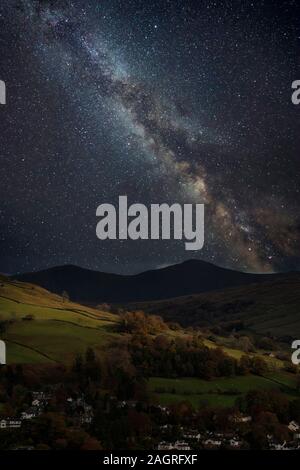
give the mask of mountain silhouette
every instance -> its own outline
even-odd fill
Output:
[[[21,274],[12,276],[15,279],[36,284],[60,295],[65,290],[71,299],[78,302],[94,304],[103,302],[118,303],[164,299],[205,292],[260,282],[277,278],[281,274],[256,274],[240,272],[224,268],[199,260],[190,260],[178,264],[133,275],[122,275],[95,271],[72,265],[59,266],[35,272]]]

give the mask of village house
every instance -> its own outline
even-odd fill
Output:
[[[199,442],[201,438],[201,434],[196,430],[192,429],[191,430],[187,430],[183,432],[183,437],[186,439],[193,440]]]
[[[230,421],[235,423],[238,424],[244,423],[248,423],[252,421],[252,417],[250,416],[246,416],[241,414],[241,413],[237,413],[229,417],[229,419]]]
[[[176,441],[174,446],[174,450],[191,450],[190,446],[184,441]]]
[[[38,410],[34,408],[30,408],[26,411],[21,413],[21,420],[30,420],[39,416],[39,414],[40,414]]]
[[[221,440],[211,439],[206,439],[203,444],[205,447],[206,448],[217,448],[221,446],[222,445],[222,441]]]
[[[296,440],[300,440],[300,426],[296,421],[292,421],[288,424],[288,428],[292,433],[293,431],[293,439]]]
[[[53,399],[53,394],[49,392],[41,391],[34,391],[32,392],[33,400],[37,400],[45,402],[48,402],[52,397]]]
[[[163,442],[159,443],[157,449],[160,450],[166,451],[175,450],[181,451],[186,450],[191,450],[191,449],[187,442],[181,441],[176,441],[175,443],[171,443]]]
[[[92,420],[94,415],[93,410],[91,406],[85,404],[84,407],[84,409],[82,413],[80,413],[79,420],[80,423],[83,424],[91,424]]]
[[[291,421],[288,425],[288,429],[291,431],[295,433],[299,431],[300,429],[300,425],[295,421]]]
[[[168,443],[163,441],[159,443],[157,449],[163,451],[169,451],[174,449],[174,448],[172,443]]]
[[[238,440],[237,438],[233,438],[229,440],[229,446],[232,448],[237,449],[241,447],[242,445],[242,441]]]

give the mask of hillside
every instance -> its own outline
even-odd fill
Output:
[[[4,330],[0,334],[7,344],[7,363],[31,363],[68,362],[77,353],[84,353],[88,347],[92,347],[102,355],[111,342],[120,338],[119,328],[120,316],[74,303],[35,285],[12,280],[0,275],[0,327],[4,326]],[[232,357],[240,358],[243,352],[238,349],[233,349],[224,345],[223,350]],[[189,335],[189,331],[179,330],[168,330],[163,333],[172,337],[185,335]],[[202,339],[208,348],[216,348],[220,345],[208,339]]]
[[[225,289],[217,291],[154,302],[143,302],[126,305],[126,308],[135,310],[140,309],[150,313],[158,314],[168,321],[175,321],[184,326],[225,326],[233,322],[242,322],[244,328],[260,333],[265,334],[269,332],[277,337],[283,337],[300,338],[300,273],[290,273],[266,282],[258,284],[256,283],[245,286]]]
[[[36,284],[58,294],[66,290],[72,300],[95,305],[102,302],[126,302],[163,299],[217,290],[275,279],[280,278],[282,274],[252,274],[230,270],[199,260],[191,260],[179,264],[155,270],[148,271],[135,275],[127,276],[94,271],[70,265],[60,266],[41,271],[16,275],[12,278]]]
[[[121,339],[120,345],[124,338],[119,330],[120,316],[77,304],[32,284],[12,280],[4,276],[0,276],[0,317],[1,337],[7,343],[7,364],[33,364],[40,375],[51,373],[51,368],[60,363],[69,363],[77,353],[85,354],[87,347],[92,347],[99,356],[105,357],[108,347]],[[290,399],[297,398],[296,387],[296,377],[283,370],[284,362],[268,355],[268,350],[257,350],[253,353],[248,353],[248,357],[257,357],[265,360],[268,370],[263,376],[232,377],[227,379],[217,378],[207,381],[196,378],[182,378],[172,379],[162,377],[148,381],[148,389],[158,402],[164,405],[184,400],[190,401],[196,408],[206,403],[216,406],[232,406],[238,396],[242,396],[252,388],[272,389],[280,390]],[[245,289],[250,293],[264,286],[256,286],[231,289],[220,292],[144,304],[145,310],[157,311],[169,319],[179,312],[184,314],[185,306],[191,314],[199,300],[207,302],[214,295],[215,305],[221,306],[230,299],[238,300],[239,292],[243,299]],[[212,339],[201,333],[203,345],[215,350],[221,346],[224,352],[237,361],[246,353],[239,349],[226,346],[225,338],[220,337]],[[162,334],[178,341],[190,338],[191,331],[180,329],[167,329],[157,333],[159,338]],[[274,283],[274,289],[278,295],[273,301],[278,303],[281,293]],[[292,290],[298,286],[288,282]],[[261,296],[268,286],[265,283]],[[291,304],[297,300],[291,298]],[[129,336],[125,333],[126,341]]]
[[[115,326],[118,322],[118,317],[109,313],[77,304],[69,301],[40,287],[28,283],[24,283],[0,276],[0,321],[5,324],[5,330],[0,337],[7,342],[7,363],[39,363],[66,360],[78,352],[84,352],[88,346],[100,349],[112,337]]]

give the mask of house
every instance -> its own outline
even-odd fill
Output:
[[[42,404],[40,400],[38,399],[34,399],[32,402],[32,406],[37,407],[43,406],[42,405]]]
[[[236,438],[233,438],[229,440],[229,446],[232,448],[240,448],[242,445],[242,441],[240,441]]]
[[[161,425],[159,428],[164,431],[172,428],[172,425],[170,424],[163,424],[165,425]]]
[[[157,405],[156,408],[161,411],[161,413],[165,414],[169,414],[170,412],[170,411],[167,407],[159,405]]]
[[[295,433],[299,431],[300,429],[300,428],[299,424],[295,421],[291,421],[288,426],[288,429],[293,432]]]
[[[232,422],[237,423],[248,423],[252,421],[252,417],[250,416],[245,416],[239,413],[237,413],[233,415],[228,419]]]
[[[37,417],[39,414],[40,413],[36,410],[31,408],[26,411],[21,413],[21,420],[30,420]]]
[[[174,449],[173,444],[162,441],[162,442],[159,443],[157,449],[160,450],[165,451],[169,451]]]
[[[205,447],[209,448],[216,447],[220,447],[222,445],[222,441],[220,440],[212,439],[208,439],[203,443]]]
[[[193,430],[188,430],[183,433],[183,436],[185,439],[194,440],[198,442],[201,438],[201,434],[196,430],[191,429]]]
[[[274,444],[273,446],[274,450],[287,450],[286,443],[286,441],[285,441],[281,444]]]
[[[174,446],[174,450],[181,450],[179,451],[186,450],[191,450],[190,446],[184,441],[176,441]]]
[[[92,420],[93,420],[94,414],[92,410],[93,409],[84,409],[84,412],[80,414],[79,419],[80,423],[83,424],[91,424]]]
[[[52,397],[53,399],[53,394],[49,392],[39,391],[33,391],[32,394],[34,400],[36,399],[40,401],[49,401]]]
[[[159,443],[157,449],[160,450],[166,451],[175,450],[183,451],[184,450],[191,450],[190,446],[186,442],[182,441],[177,441],[174,443],[170,443],[162,441],[162,442]]]

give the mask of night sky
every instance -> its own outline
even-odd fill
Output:
[[[0,271],[6,273],[29,271],[70,263],[93,269],[123,273],[131,273],[179,262],[192,257],[235,269],[258,272],[300,269],[300,125],[300,108],[291,103],[291,83],[300,79],[300,4],[296,1],[179,1],[113,0],[68,1],[0,0],[0,77],[7,85],[7,105],[0,108]],[[128,203],[202,203],[206,204],[205,245],[200,252],[185,251],[183,241],[101,241],[96,238],[96,207],[103,202],[117,204],[119,195],[128,195]]]

